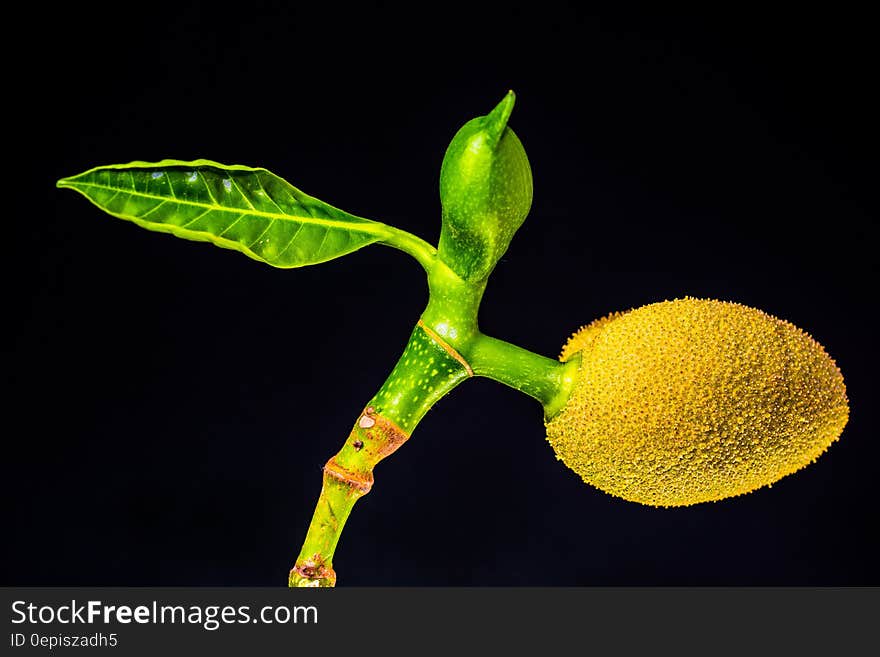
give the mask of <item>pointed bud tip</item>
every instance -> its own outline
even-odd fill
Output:
[[[515,101],[515,93],[510,89],[504,97],[486,117],[484,126],[493,145],[499,141],[503,133],[513,109]]]

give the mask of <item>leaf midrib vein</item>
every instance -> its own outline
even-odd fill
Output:
[[[70,187],[90,187],[131,194],[139,197],[204,208],[211,210],[257,216],[278,220],[282,220],[316,224],[316,225],[334,227],[381,236],[385,236],[384,224],[368,220],[353,222],[346,222],[309,216],[282,214],[244,208],[231,208],[216,204],[205,203],[177,198],[171,199],[165,196],[96,183],[69,182]]]

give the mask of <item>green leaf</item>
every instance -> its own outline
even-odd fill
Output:
[[[115,217],[131,221],[149,230],[169,233],[185,239],[210,242],[218,246],[237,250],[255,259],[280,268],[290,268],[324,262],[388,238],[399,231],[383,224],[351,215],[305,194],[266,169],[234,165],[229,166],[206,160],[184,161],[165,160],[155,163],[137,162],[99,167],[58,181],[58,187],[75,189],[99,207]]]

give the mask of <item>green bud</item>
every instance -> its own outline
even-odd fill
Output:
[[[445,154],[440,173],[440,193],[442,208],[442,226],[438,250],[440,258],[461,277],[470,281],[485,279],[508,248],[511,239],[526,217],[531,205],[533,191],[531,170],[523,145],[507,123],[514,105],[515,95],[511,90],[489,114],[469,121],[456,133]]]

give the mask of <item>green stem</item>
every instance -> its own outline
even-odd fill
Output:
[[[335,586],[336,577],[332,563],[339,536],[356,501],[372,488],[374,467],[403,444],[429,409],[462,381],[476,375],[492,378],[527,394],[542,403],[547,419],[560,410],[569,393],[578,362],[559,363],[506,342],[481,334],[476,318],[487,281],[469,282],[462,279],[412,235],[412,242],[402,238],[403,231],[392,245],[418,255],[428,274],[430,296],[428,304],[412,334],[402,355],[387,380],[361,413],[342,448],[324,467],[322,490],[301,551],[289,578],[289,586]]]
[[[332,562],[339,536],[355,502],[372,488],[373,470],[377,463],[400,447],[433,404],[471,375],[467,368],[427,332],[420,322],[415,328],[399,361],[380,390],[367,405],[356,422],[342,448],[324,467],[322,490],[302,549],[289,577],[289,586],[334,586],[336,578]]]
[[[437,257],[437,251],[434,247],[424,240],[408,232],[386,224],[387,234],[383,239],[382,243],[400,250],[414,257],[422,266],[426,271],[430,273],[434,267],[434,263]]]
[[[522,392],[538,400],[544,408],[546,419],[551,418],[562,409],[570,393],[579,364],[579,358],[564,363],[544,357],[512,344],[480,333],[467,351],[466,358],[471,365],[475,375],[490,378]]]

